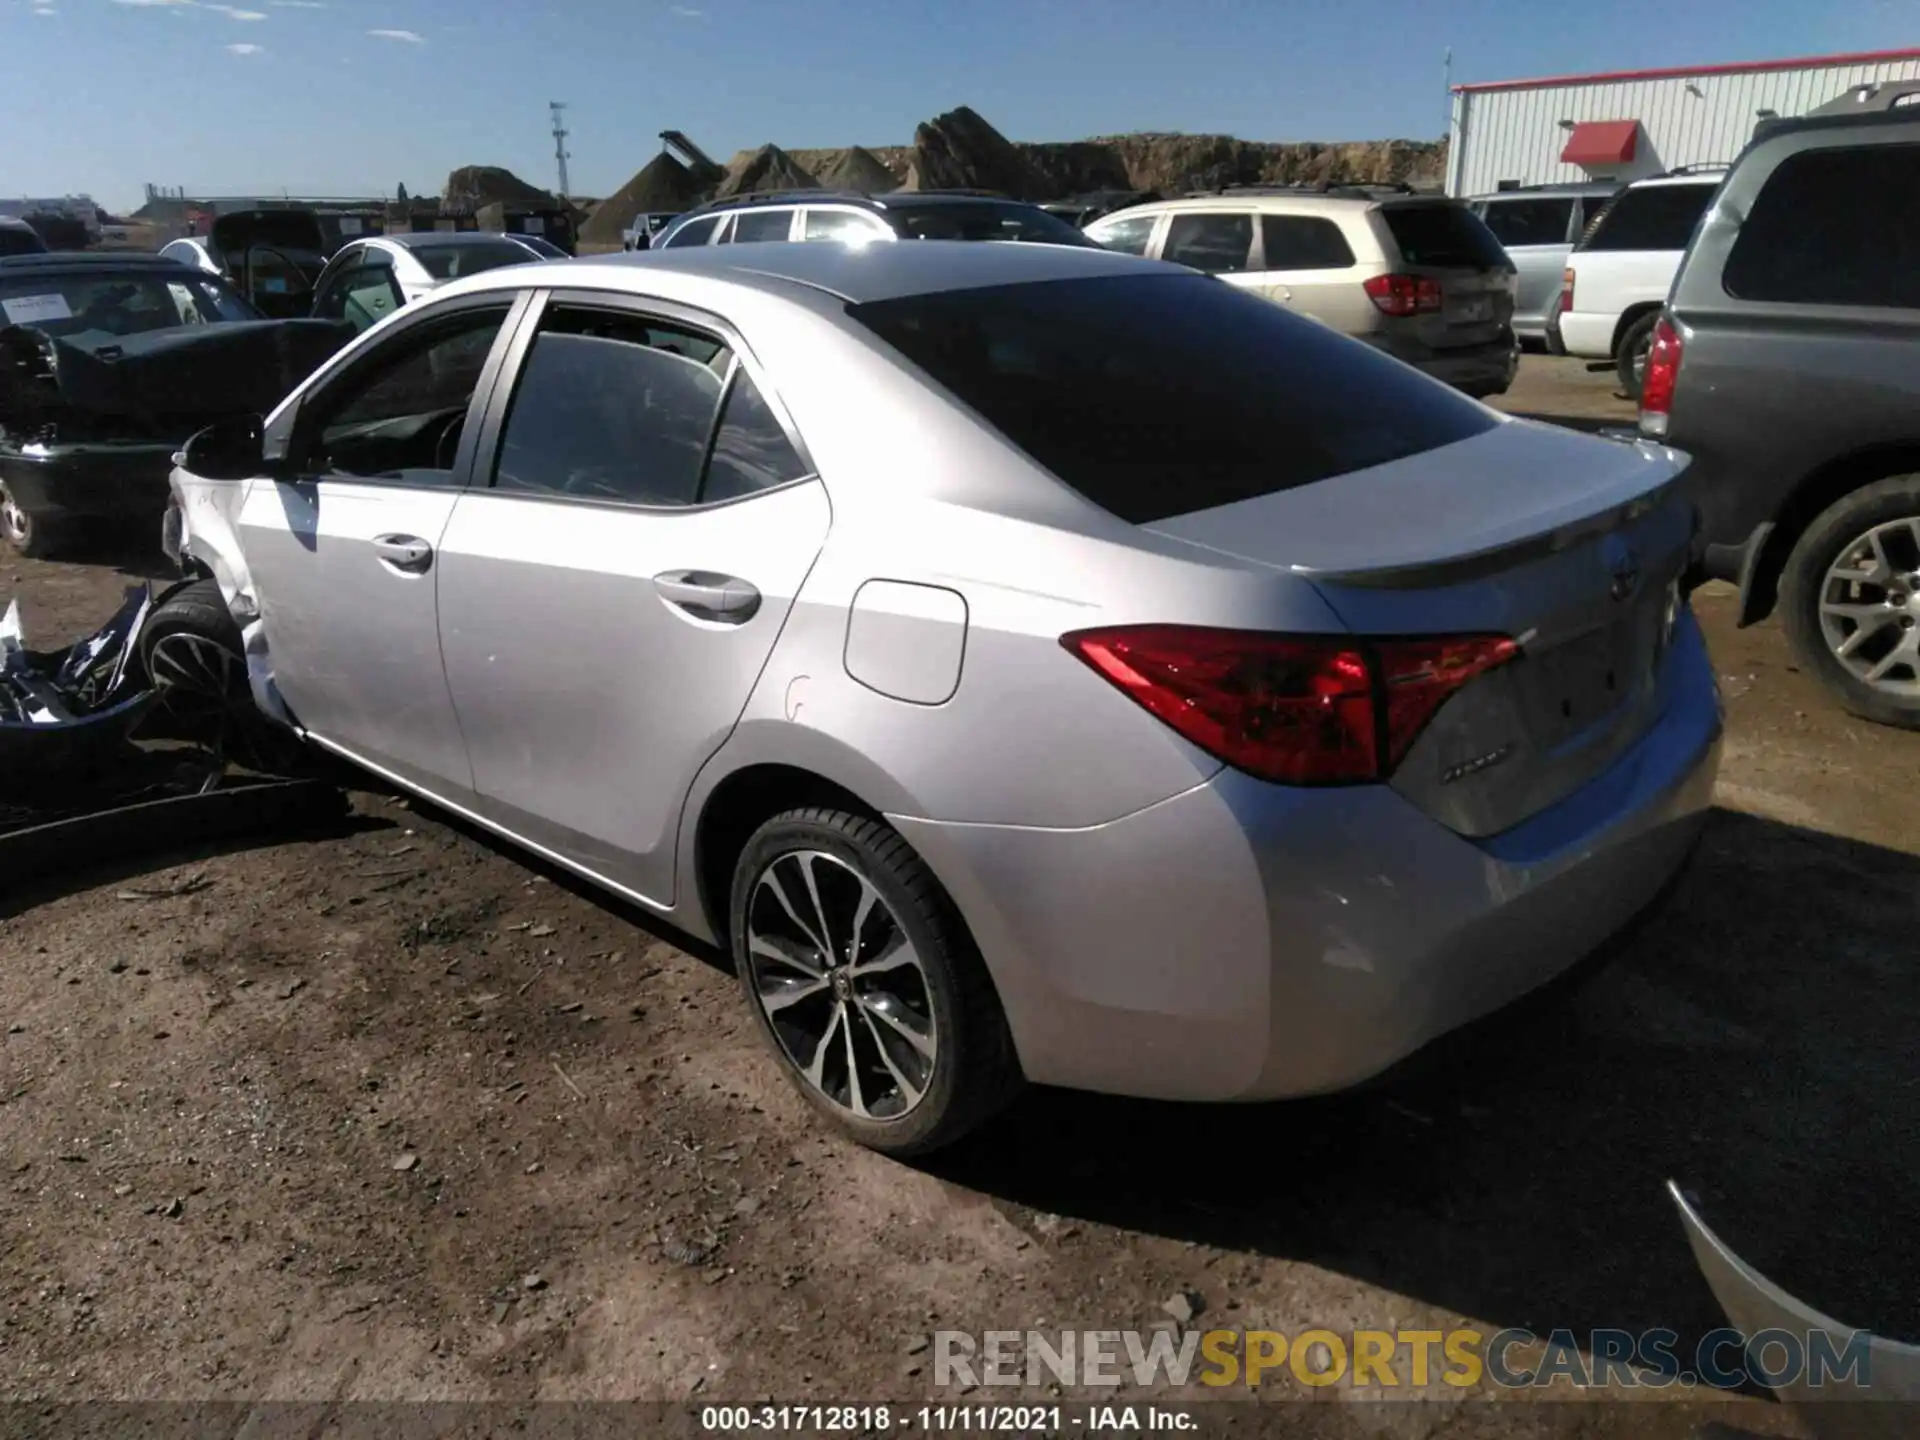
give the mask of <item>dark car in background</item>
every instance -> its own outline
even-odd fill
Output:
[[[352,334],[352,328],[320,321],[264,319],[225,279],[153,255],[56,253],[0,259],[0,536],[19,553],[33,558],[56,553],[79,522],[92,519],[159,521],[166,507],[172,454],[193,432],[234,414],[263,413]]]
[[[1778,609],[1798,660],[1856,714],[1887,724],[1920,729],[1920,104],[1855,107],[1763,125],[1731,171],[1688,250],[1652,339],[1641,398],[1640,430],[1693,455],[1710,573],[1741,586],[1740,624],[1751,625]]]
[[[49,248],[37,231],[23,220],[8,216],[0,216],[0,256],[42,254],[47,252]]]
[[[653,240],[652,249],[716,243],[831,240],[852,243],[907,240],[1011,241],[1091,247],[1095,244],[1074,225],[1032,204],[980,193],[930,191],[873,196],[862,193],[812,190],[755,194],[711,202],[687,212]]]

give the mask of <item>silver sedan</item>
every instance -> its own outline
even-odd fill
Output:
[[[1357,343],[1192,271],[1086,248],[933,243],[700,247],[495,271],[446,285],[362,335],[264,420],[203,431],[174,475],[185,552],[262,709],[286,727],[731,951],[769,1050],[818,1110],[876,1149],[915,1154],[963,1135],[1028,1081],[1135,1095],[1225,1102],[1347,1088],[1566,970],[1653,901],[1687,856],[1710,801],[1722,729],[1714,678],[1684,594],[1695,524],[1681,454],[1508,419]]]

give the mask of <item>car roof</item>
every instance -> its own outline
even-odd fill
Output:
[[[1038,210],[1041,206],[1009,196],[979,192],[943,191],[888,192],[878,195],[865,192],[809,189],[758,193],[711,201],[678,214],[691,218],[727,213],[733,210],[808,205],[844,205],[884,213],[891,210],[945,206],[1017,205]]]
[[[178,261],[155,254],[123,253],[50,252],[52,253],[0,257],[0,271],[8,273],[23,271],[150,271],[177,273],[189,270]]]
[[[483,231],[448,232],[434,231],[430,232],[404,232],[395,234],[353,237],[357,240],[384,240],[408,249],[454,247],[514,240],[518,237],[499,232]]]
[[[670,248],[556,261],[527,269],[490,271],[455,282],[441,293],[468,293],[486,289],[565,286],[567,272],[629,281],[635,290],[644,289],[650,271],[707,277],[749,289],[776,291],[791,285],[808,287],[856,304],[948,291],[1057,280],[1087,279],[1145,272],[1192,275],[1185,267],[1141,259],[1094,247],[1015,242],[916,241],[863,247],[822,244],[766,243]]]
[[[0,215],[0,228],[19,229],[29,229],[33,228],[23,219],[10,216]]]
[[[1642,189],[1675,186],[1698,185],[1717,186],[1725,179],[1728,167],[1715,167],[1704,171],[1684,174],[1673,174],[1654,176],[1632,182],[1626,189]]]

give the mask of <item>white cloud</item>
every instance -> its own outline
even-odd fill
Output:
[[[271,8],[293,9],[321,10],[329,7],[321,0],[266,0]]]
[[[224,47],[227,53],[242,57],[259,55],[265,53],[266,47],[257,44],[247,43],[234,43]]]
[[[705,10],[685,5],[674,5],[670,7],[672,14],[685,18],[705,18]]]
[[[404,29],[377,28],[367,31],[369,36],[415,45],[424,45],[426,42],[423,36],[416,32]]]
[[[113,0],[116,4],[135,7],[167,7],[188,6],[193,4],[195,0]]]
[[[45,17],[55,17],[59,14],[58,10],[50,6],[37,6],[33,11],[34,14]]]
[[[263,21],[268,18],[264,12],[246,9],[227,4],[203,3],[202,8],[222,13],[236,21],[254,22]]]

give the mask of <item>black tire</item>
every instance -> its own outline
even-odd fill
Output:
[[[1622,337],[1616,356],[1616,367],[1623,391],[1627,398],[1637,401],[1640,397],[1647,357],[1651,347],[1653,332],[1659,321],[1661,312],[1656,310],[1644,315],[1630,326]]]
[[[810,808],[787,811],[765,822],[748,841],[735,867],[730,906],[732,949],[744,996],[770,1050],[806,1101],[859,1144],[894,1157],[920,1156],[954,1143],[1000,1110],[1018,1093],[1023,1081],[997,994],[956,910],[932,874],[899,834],[878,821],[832,809]],[[903,936],[916,953],[930,1013],[934,1051],[921,1095],[901,1115],[885,1118],[862,1117],[811,1081],[790,1055],[758,991],[760,959],[750,952],[750,904],[769,904],[759,887],[762,876],[782,860],[791,868],[808,852],[836,861],[873,887]],[[872,1055],[884,1028],[864,1020],[871,1043],[855,1041]],[[831,990],[819,996],[828,1011],[841,1004]],[[883,1073],[869,1065],[866,1073],[887,1085]],[[829,1021],[823,1033],[829,1040],[835,1034]]]
[[[64,548],[68,533],[66,527],[41,515],[25,510],[17,505],[4,481],[0,481],[0,535],[22,558],[37,559],[55,558]]]
[[[1822,629],[1820,605],[1827,574],[1847,550],[1876,526],[1907,520],[1920,521],[1920,474],[1886,478],[1851,492],[1819,514],[1801,535],[1790,554],[1781,577],[1780,595],[1783,624],[1791,645],[1803,667],[1819,678],[1849,712],[1876,723],[1907,729],[1920,729],[1920,694],[1910,697],[1893,694],[1856,675],[1836,656]],[[1900,595],[1913,594],[1913,576],[1920,573],[1920,553],[1898,556],[1917,567],[1898,582]],[[1920,619],[1911,613],[1906,617],[1910,630]]]

